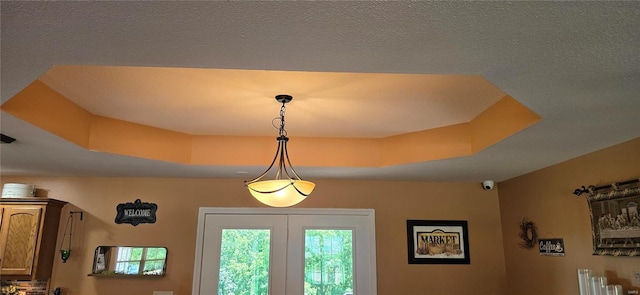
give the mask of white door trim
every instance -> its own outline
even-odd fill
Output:
[[[199,210],[197,232],[193,282],[192,287],[192,295],[200,295],[200,283],[202,272],[202,264],[206,214],[245,214],[268,215],[340,215],[363,216],[368,217],[369,227],[369,243],[370,247],[369,264],[371,268],[369,273],[370,291],[370,295],[377,294],[376,250],[375,227],[375,211],[372,209],[356,209],[308,208],[243,208],[231,207],[227,208],[221,207],[201,207]]]

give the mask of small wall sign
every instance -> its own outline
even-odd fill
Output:
[[[124,203],[118,204],[116,208],[117,212],[117,215],[115,219],[115,223],[119,224],[126,223],[133,224],[131,225],[136,226],[141,223],[156,223],[156,218],[157,204],[153,203],[143,202],[142,203],[140,199],[136,199],[133,203]]]
[[[565,256],[564,243],[562,238],[555,238],[551,239],[538,239],[539,249],[540,255],[545,256]]]

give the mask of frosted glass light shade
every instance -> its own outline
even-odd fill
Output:
[[[269,206],[276,207],[287,207],[295,205],[302,201],[312,192],[315,187],[315,184],[311,182],[302,180],[293,180],[285,179],[283,180],[270,180],[251,183],[247,185],[251,195],[259,201]]]

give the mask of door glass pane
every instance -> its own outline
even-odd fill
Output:
[[[264,295],[268,294],[269,286],[269,264],[270,242],[270,229],[223,229],[222,232],[218,294],[229,294]]]
[[[304,295],[342,295],[353,294],[353,234],[352,230],[322,229],[307,229],[305,232]]]

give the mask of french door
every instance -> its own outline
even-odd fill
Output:
[[[199,215],[193,289],[193,295],[231,294],[264,295],[325,295],[376,294],[375,231],[375,219],[373,209],[287,209],[201,208]]]

